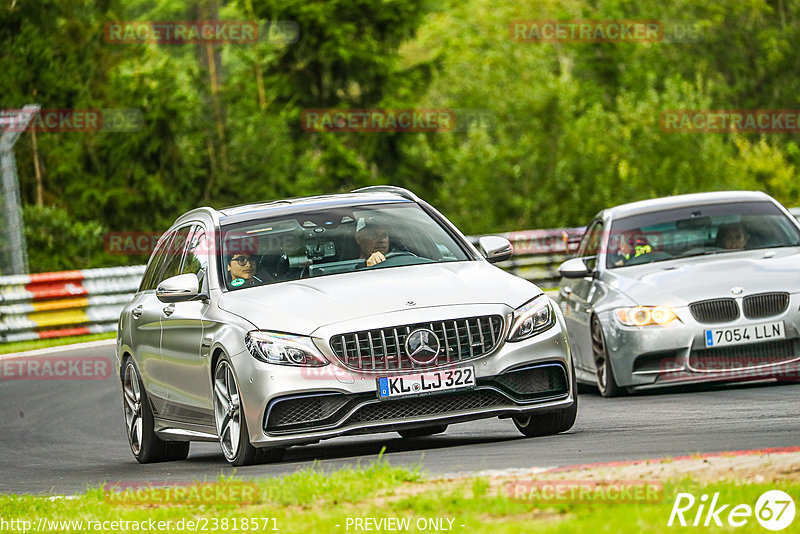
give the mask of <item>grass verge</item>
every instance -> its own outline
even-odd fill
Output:
[[[117,332],[108,332],[106,333],[92,334],[76,336],[42,339],[5,343],[0,344],[0,354],[5,354],[40,349],[73,344],[115,338]]]
[[[560,533],[640,533],[708,530],[746,532],[765,532],[753,516],[743,527],[733,528],[724,523],[724,527],[668,527],[667,523],[678,492],[691,493],[695,496],[719,494],[719,504],[731,504],[720,517],[724,522],[730,509],[739,503],[754,507],[760,495],[769,490],[780,489],[799,499],[800,481],[795,479],[757,483],[729,480],[701,482],[688,477],[663,482],[663,492],[658,499],[645,502],[614,502],[588,499],[548,501],[537,498],[513,498],[505,484],[482,477],[430,481],[422,478],[419,471],[392,467],[380,460],[366,468],[352,468],[329,472],[313,467],[285,477],[246,482],[232,479],[222,479],[209,484],[212,497],[188,502],[153,497],[152,488],[126,500],[109,499],[109,493],[102,488],[93,488],[80,495],[69,499],[26,495],[0,495],[0,517],[4,531],[37,531],[86,532],[196,531],[211,532],[277,531],[293,533],[362,532],[368,529],[377,532],[405,531],[409,532],[518,533],[527,532]],[[247,502],[224,502],[219,498],[229,487],[243,484],[256,489]],[[697,510],[696,505],[686,516],[690,525]],[[401,523],[378,523],[396,517]],[[357,528],[356,518],[361,519],[362,528]],[[367,517],[379,522],[364,523]],[[114,524],[109,521],[138,522]],[[39,524],[40,518],[50,522]]]

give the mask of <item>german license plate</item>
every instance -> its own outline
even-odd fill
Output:
[[[783,339],[785,338],[785,329],[783,321],[778,322],[764,323],[737,327],[708,330],[704,330],[705,340],[705,345],[707,348],[756,343],[760,342]]]
[[[380,399],[415,396],[444,391],[449,391],[470,388],[476,385],[474,370],[472,366],[464,366],[451,369],[388,377],[381,377],[377,379],[378,395]]]

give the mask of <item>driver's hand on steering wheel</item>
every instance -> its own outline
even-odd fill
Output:
[[[373,252],[366,261],[366,266],[369,267],[373,266],[386,260],[384,254],[380,252]]]

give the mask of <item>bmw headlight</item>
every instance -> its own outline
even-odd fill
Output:
[[[246,334],[246,345],[253,357],[265,363],[294,366],[319,367],[329,364],[327,360],[320,354],[309,337],[262,331],[251,331]]]
[[[635,306],[637,307],[621,308],[616,310],[616,317],[623,325],[630,326],[664,325],[678,319],[675,313],[671,308],[664,306]]]
[[[509,342],[522,341],[547,330],[555,324],[556,320],[555,313],[549,300],[545,295],[540,295],[514,311],[514,317],[511,330],[508,339]]]

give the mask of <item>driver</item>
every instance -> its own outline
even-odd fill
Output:
[[[651,246],[639,230],[623,234],[619,238],[617,254],[612,254],[612,263],[616,266],[621,266],[626,265],[633,259],[653,251]]]
[[[750,235],[740,223],[727,223],[719,226],[716,241],[721,247],[727,250],[741,250],[745,248]]]
[[[249,286],[257,285],[262,283],[261,279],[255,276],[257,262],[254,256],[244,253],[237,253],[227,259],[227,270],[230,276],[229,284],[234,287]]]
[[[386,255],[390,250],[390,240],[388,230],[388,225],[385,220],[377,217],[364,218],[363,223],[356,231],[355,238],[360,250],[360,259],[365,259],[368,267],[373,266],[386,260]]]

